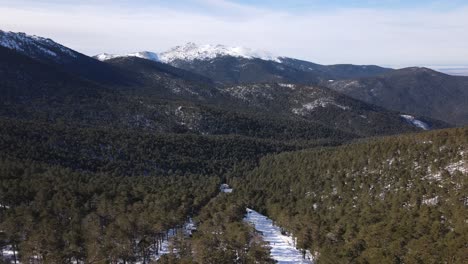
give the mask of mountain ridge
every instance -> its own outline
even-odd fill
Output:
[[[364,77],[376,75],[393,70],[375,65],[359,65],[347,64],[323,65],[303,60],[282,56],[276,56],[269,52],[242,47],[232,47],[220,44],[214,45],[210,44],[198,45],[192,42],[189,42],[184,45],[174,47],[166,51],[157,53],[145,51],[119,55],[103,53],[94,56],[97,60],[106,61],[113,58],[124,57],[137,57],[166,63],[184,69],[193,71],[211,78],[216,81],[228,83],[245,83],[263,81],[289,81],[293,80],[302,83],[315,84],[321,81],[331,79],[343,79],[355,77]],[[244,79],[241,75],[246,75],[253,70],[247,67],[253,64],[256,69],[259,69],[266,73],[260,75],[256,78],[248,78]],[[219,71],[232,76],[230,78],[218,77],[219,73],[213,74],[212,71]],[[290,78],[291,74],[297,77]],[[296,73],[290,73],[295,70]]]
[[[323,83],[327,87],[357,99],[389,109],[409,113],[431,117],[449,122],[456,125],[464,125],[468,124],[468,77],[460,76],[453,76],[438,72],[428,68],[420,67],[408,67],[371,77],[342,80],[338,80],[333,82]]]
[[[170,48],[169,50],[157,53],[146,51],[117,55],[119,54],[110,54],[104,53],[93,56],[93,57],[103,61],[118,57],[130,57],[134,56],[162,62],[166,63],[170,63],[176,60],[183,60],[187,61],[212,59],[217,57],[228,56],[251,59],[255,58],[275,61],[279,61],[278,57],[273,55],[270,53],[265,51],[255,50],[239,46],[234,47],[220,44],[212,45],[214,44],[207,44],[199,45],[189,41],[188,43]]]

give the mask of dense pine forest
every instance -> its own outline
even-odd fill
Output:
[[[241,260],[245,263],[271,263],[267,248],[258,234],[242,221],[245,210],[245,203],[239,203],[231,196],[218,196],[220,184],[230,178],[241,176],[256,166],[260,158],[265,155],[315,146],[324,143],[298,141],[284,142],[231,135],[217,136],[206,136],[190,134],[157,134],[134,130],[95,128],[6,119],[2,119],[0,143],[0,248],[3,252],[11,252],[4,257],[6,263],[20,262],[58,263],[152,263],[158,258],[160,263],[232,263]],[[191,217],[195,218],[198,231],[191,239],[184,230],[184,226]],[[171,254],[162,251],[169,240]],[[175,236],[169,238],[170,232],[177,232]]]
[[[8,245],[20,253],[16,258],[24,263],[34,259],[41,263],[72,263],[78,261],[89,263],[115,263],[119,262],[132,263],[138,259],[149,260],[150,248],[157,248],[169,229],[183,225],[189,215],[194,214],[216,194],[220,181],[217,177],[197,176],[176,176],[154,177],[136,176],[130,177],[111,175],[74,172],[65,168],[47,165],[25,160],[21,162],[2,160],[0,164],[1,172],[1,225],[2,247]]]
[[[338,147],[317,146],[310,149],[274,154],[279,149],[270,149],[262,154],[246,156],[251,151],[247,147],[237,151],[244,160],[255,159],[263,155],[259,164],[240,160],[244,166],[222,162],[212,168],[201,164],[198,170],[193,169],[194,163],[184,170],[174,171],[171,165],[160,171],[133,170],[110,162],[91,164],[102,159],[84,156],[83,163],[77,162],[75,167],[69,165],[73,159],[42,157],[54,151],[37,152],[43,147],[33,142],[24,141],[24,147],[4,152],[0,164],[1,173],[0,198],[1,203],[0,246],[19,252],[14,257],[23,263],[33,259],[41,263],[133,263],[137,261],[149,263],[170,229],[178,233],[170,239],[171,253],[158,258],[160,263],[274,263],[269,257],[269,248],[254,229],[243,221],[246,207],[255,208],[269,216],[288,233],[297,238],[297,247],[314,253],[318,263],[462,263],[466,261],[468,181],[466,176],[467,164],[468,128],[456,128],[423,133],[363,140]],[[198,229],[190,236],[183,232],[183,226],[192,216]],[[219,185],[226,180],[235,187],[233,193],[219,193]],[[163,145],[152,146],[152,152],[173,146],[167,138]],[[199,145],[212,152],[217,149],[203,140]],[[136,162],[144,158],[144,152],[133,151]],[[184,158],[170,158],[178,166],[186,163]],[[172,141],[185,146],[191,141]],[[227,150],[234,151],[229,145],[221,145]]]
[[[324,144],[319,141],[315,142],[285,142],[232,135],[206,136],[190,134],[160,134],[130,130],[84,128],[62,125],[53,125],[41,122],[29,122],[0,119],[0,146],[2,150],[1,157],[25,158],[71,168],[77,170],[84,170],[94,172],[101,172],[118,175],[160,175],[175,174],[180,175],[194,173],[208,175],[223,175],[232,169],[251,168],[256,165],[259,158],[267,154],[298,149],[308,146]],[[330,140],[325,144],[333,144]]]
[[[371,140],[333,148],[323,148],[273,155],[263,159],[258,167],[244,179],[236,179],[235,186],[239,188],[238,195],[251,206],[264,212],[297,236],[299,246],[317,253],[318,263],[467,263],[468,251],[466,244],[468,240],[468,199],[468,128],[462,128]]]

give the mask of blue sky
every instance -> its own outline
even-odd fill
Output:
[[[163,5],[164,6],[184,6],[192,7],[209,2],[230,2],[242,5],[257,7],[276,9],[301,11],[313,9],[355,8],[383,8],[390,9],[413,8],[424,8],[451,9],[466,6],[466,0],[242,0],[220,1],[181,0],[112,0],[114,1],[106,0],[1,0],[0,3],[13,5],[14,4],[27,4],[34,5],[39,4],[72,5],[96,5],[101,3],[143,7]]]
[[[411,8],[441,8],[448,9],[460,7],[467,4],[465,0],[386,0],[294,0],[290,1],[274,0],[258,0],[254,1],[244,0],[235,0],[234,2],[247,5],[258,6],[266,6],[272,8],[279,8],[299,11],[303,9],[315,9],[352,8],[386,8],[390,9]]]
[[[288,0],[259,0],[255,1],[239,0],[185,0],[179,1],[157,0],[82,0],[78,1],[56,0],[0,0],[0,29],[23,32],[48,37],[91,56],[100,52],[125,53],[143,50],[160,51],[188,42],[234,45],[266,50],[278,55],[295,57],[325,64],[341,63],[372,64],[401,66],[418,65],[468,65],[468,0],[446,0],[383,0],[379,1],[365,0]]]

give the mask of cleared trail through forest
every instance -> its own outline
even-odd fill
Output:
[[[286,264],[299,263],[310,264],[314,263],[312,256],[308,250],[306,253],[306,259],[304,259],[301,250],[296,249],[294,241],[291,236],[283,235],[280,227],[274,225],[272,220],[265,216],[251,209],[247,208],[247,213],[244,220],[252,224],[257,231],[262,235],[264,241],[268,243],[271,248],[271,257],[275,260],[280,264]]]

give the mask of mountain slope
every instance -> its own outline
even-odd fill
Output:
[[[122,91],[101,86],[59,70],[51,65],[30,58],[15,51],[0,47],[0,105],[0,115],[4,117],[54,123],[62,123],[74,126],[109,127],[121,129],[134,129],[165,133],[189,133],[213,135],[233,134],[259,138],[285,140],[316,140],[323,143],[332,142],[339,142],[357,137],[357,135],[332,128],[320,123],[275,116],[264,112],[256,113],[245,111],[227,106],[220,107],[213,104],[202,104],[197,100],[181,97],[170,100],[161,98],[160,94],[144,93],[133,94],[128,91]],[[181,80],[168,78],[188,91],[192,92],[191,88],[199,89],[196,84],[184,84]],[[214,92],[222,97],[214,97],[218,100],[227,97],[217,90]],[[139,59],[134,62],[138,64],[142,61],[145,66],[147,61]],[[158,66],[151,63],[150,68]],[[163,84],[161,88],[168,89]]]
[[[444,74],[425,68],[406,68],[378,76],[358,79],[329,82],[327,86],[335,90],[355,98],[369,103],[378,105],[392,110],[426,116],[434,118],[458,125],[463,125],[468,124],[468,77],[452,76]]]
[[[182,69],[176,68],[166,64],[136,57],[118,57],[105,62],[127,73],[134,82],[130,85],[126,86],[124,90],[129,90],[136,94],[147,96],[157,96],[161,98],[181,99],[206,102],[211,101],[221,100],[222,96],[216,88],[211,79]]]
[[[466,223],[466,213],[468,182],[468,127],[377,139],[331,148],[323,148],[273,155],[262,159],[259,166],[246,178],[235,180],[234,185],[238,200],[244,200],[250,206],[265,213],[279,225],[296,235],[298,247],[317,253],[319,263],[464,263],[466,259],[466,242],[468,231]]]
[[[118,91],[95,83],[71,74],[60,69],[58,65],[54,65],[36,60],[10,49],[0,47],[0,115],[9,118],[32,120],[56,123],[57,122],[87,126],[138,127],[143,126],[143,122],[138,120],[138,114],[143,114],[139,108],[140,103],[133,98],[124,95]]]
[[[327,76],[329,80],[355,78],[374,76],[388,72],[392,71],[392,69],[380,67],[375,65],[357,65],[347,64],[325,65],[316,64],[311,62],[290,58],[285,57],[281,57],[280,60],[281,63],[294,68],[308,72],[311,72],[322,75],[324,80]]]
[[[222,88],[222,91],[239,100],[245,105],[258,111],[262,111],[276,114],[320,123],[333,128],[364,136],[401,133],[411,131],[418,131],[421,127],[416,126],[414,122],[420,121],[420,125],[424,125],[429,126],[423,128],[442,128],[447,127],[447,124],[433,119],[419,117],[410,122],[405,116],[397,112],[389,111],[383,108],[362,102],[323,87],[280,83],[272,83],[270,84],[257,84],[230,86]]]
[[[220,83],[227,84],[236,84],[270,82],[280,82],[291,83],[312,84],[319,83],[323,77],[314,73],[307,72],[290,67],[277,62],[264,60],[256,58],[251,59],[247,58],[228,56],[222,56],[204,60],[182,60],[178,59],[170,62],[171,65],[206,76]]]
[[[106,89],[88,81],[67,73],[55,66],[32,59],[15,51],[0,46],[0,86],[2,102],[7,100],[16,101],[20,100],[23,101],[40,98],[48,99],[56,97],[70,96],[81,97],[98,97],[100,92],[104,92]]]
[[[0,46],[2,46],[16,51],[31,58],[53,65],[59,65],[62,70],[85,78],[94,81],[108,85],[121,85],[131,83],[126,74],[111,66],[82,54],[62,45],[57,43],[50,39],[41,37],[28,35],[24,33],[5,32],[0,30]]]

